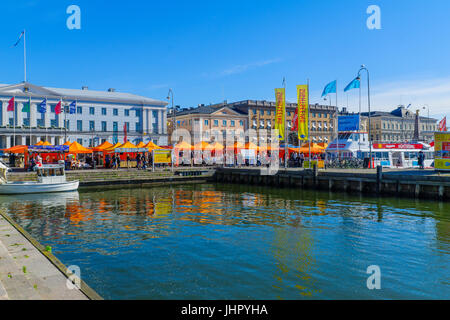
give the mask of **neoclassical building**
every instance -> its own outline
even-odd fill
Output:
[[[14,145],[32,145],[42,140],[46,140],[55,145],[62,144],[66,141],[76,141],[85,146],[91,146],[107,141],[112,143],[123,142],[126,134],[127,140],[134,143],[151,141],[159,145],[167,145],[167,102],[127,93],[117,92],[112,88],[105,91],[93,91],[84,86],[81,90],[44,87],[25,82],[20,84],[10,85],[0,85],[0,149],[8,148]],[[15,97],[15,112],[8,111],[8,102]],[[47,107],[45,113],[40,113],[38,107],[47,98]],[[72,115],[69,111],[69,105],[76,100],[76,109]],[[62,113],[56,114],[55,107],[62,100]],[[31,101],[29,112],[23,105]]]

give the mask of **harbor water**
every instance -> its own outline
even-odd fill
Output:
[[[0,207],[42,244],[52,247],[52,251],[66,266],[77,265],[81,271],[81,278],[105,299],[450,299],[450,203],[407,199],[368,197],[348,194],[237,185],[207,184],[159,187],[144,189],[94,190],[48,195],[0,196]],[[367,289],[368,266],[379,266],[381,289]]]

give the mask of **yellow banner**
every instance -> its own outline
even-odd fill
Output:
[[[279,89],[275,89],[276,105],[275,130],[276,129],[280,130],[279,131],[279,136],[280,140],[284,140],[285,128],[285,89],[283,88],[277,88]]]
[[[166,164],[171,163],[171,150],[153,150],[153,156],[154,156],[153,160],[155,164]]]
[[[447,141],[450,142],[450,133],[444,132],[435,132],[435,142],[443,142]]]
[[[450,172],[450,159],[435,159],[435,169],[438,170],[449,170]]]
[[[308,85],[297,85],[298,105],[298,136],[299,140],[309,140],[309,120],[308,116],[309,110],[309,94]]]

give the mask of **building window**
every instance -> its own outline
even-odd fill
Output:
[[[232,120],[231,119],[230,124],[231,127],[235,127],[235,122],[236,121]]]
[[[136,117],[140,117],[140,110],[135,110],[135,115]],[[155,114],[155,111],[154,112]]]
[[[119,109],[115,108],[113,110],[113,116],[118,116],[118,110]]]
[[[204,122],[205,126],[209,126],[209,120],[204,120]]]
[[[57,120],[56,119],[52,119],[51,122],[51,127],[57,127]]]
[[[227,120],[223,120],[223,126],[226,127],[227,125]]]
[[[129,109],[125,109],[124,112],[125,116],[127,116],[127,118],[130,114],[130,110]]]
[[[217,127],[219,122],[218,120],[214,120],[214,126]]]
[[[55,113],[55,108],[56,106],[55,105],[51,105],[50,108],[52,113]]]
[[[91,115],[95,115],[95,108],[94,107],[90,107],[89,110],[89,114]]]
[[[141,127],[140,122],[136,122],[136,131],[139,132],[141,131]]]
[[[77,131],[83,131],[82,122],[82,120],[77,120]]]
[[[82,145],[83,141],[83,139],[82,138],[78,138],[77,141],[78,143]]]
[[[106,117],[107,113],[107,109],[106,108],[102,108],[101,111],[102,115],[105,115]]]
[[[102,131],[105,132],[107,131],[107,122],[106,121],[102,121],[101,125],[102,127]]]
[[[113,122],[113,132],[117,132],[118,130],[118,122]]]
[[[240,120],[240,126],[243,127],[244,125],[244,121],[242,120]]]
[[[77,114],[82,114],[82,107],[80,106],[78,107],[77,108]]]
[[[91,131],[95,131],[95,122],[93,121],[89,121],[89,130]]]

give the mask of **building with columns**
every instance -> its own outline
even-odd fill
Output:
[[[136,144],[142,141],[146,143],[151,141],[159,145],[167,145],[167,102],[127,93],[117,92],[112,88],[105,91],[93,91],[84,86],[81,90],[43,87],[26,82],[20,84],[10,85],[0,85],[0,149],[8,148],[15,145],[33,145],[42,140],[46,140],[55,145],[63,144],[66,140],[72,142],[76,141],[85,146],[97,145],[105,141],[113,143],[124,141],[125,135],[129,141]],[[45,113],[39,113],[38,106],[44,99],[47,99],[47,108]],[[7,111],[8,103],[13,96],[15,100],[15,112]],[[60,100],[63,105],[63,111],[60,115],[55,113],[55,107]],[[76,100],[76,114],[69,114],[69,104]],[[30,112],[22,112],[24,103],[31,101]]]

